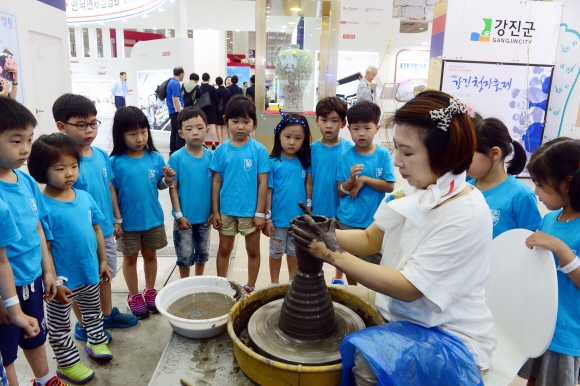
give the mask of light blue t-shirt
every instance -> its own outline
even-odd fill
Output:
[[[290,220],[303,213],[297,202],[306,202],[306,190],[305,186],[306,172],[298,158],[289,159],[281,155],[280,159],[270,158],[271,169],[268,178],[268,187],[272,189],[272,199],[271,208],[273,225],[277,228],[285,228],[290,226]]]
[[[102,222],[105,218],[90,194],[82,190],[75,189],[76,196],[73,201],[67,202],[58,200],[45,196],[46,205],[50,208],[50,213],[41,220],[47,239],[50,243],[50,248],[56,271],[57,276],[62,276],[67,278],[65,285],[71,290],[83,285],[93,285],[99,283],[99,262],[97,252],[97,240],[93,225]]]
[[[0,229],[2,230],[0,233],[0,248],[3,248],[7,246],[20,240],[21,236],[11,214],[11,213],[7,205],[4,201],[0,200]]]
[[[0,198],[8,205],[22,237],[18,242],[11,244],[6,247],[7,256],[14,274],[15,286],[24,286],[33,282],[42,275],[40,238],[37,230],[37,226],[41,218],[48,214],[49,210],[44,203],[43,196],[38,188],[36,181],[28,175],[18,170],[14,170],[18,178],[18,183],[7,183],[0,180]]]
[[[352,143],[345,140],[341,139],[338,145],[332,147],[324,145],[318,140],[311,145],[311,165],[308,171],[312,176],[314,185],[312,195],[312,209],[315,214],[331,218],[337,218],[337,209],[339,205],[339,198],[336,187],[337,185],[335,178],[339,156],[345,151],[353,147]]]
[[[184,147],[173,153],[169,159],[168,164],[176,173],[174,180],[178,182],[178,193],[181,212],[186,219],[192,224],[198,224],[207,222],[212,212],[212,182],[213,172],[209,168],[214,152],[205,148],[202,157],[198,158],[192,156]],[[173,209],[171,213],[175,216]]]
[[[507,179],[499,185],[494,188],[484,191],[482,193],[491,211],[493,222],[493,238],[509,230],[518,228],[527,229],[533,231],[537,230],[541,219],[537,199],[531,188],[519,181],[514,176],[509,175]],[[477,180],[469,181],[475,187]]]
[[[222,184],[220,192],[220,213],[232,216],[243,217],[254,217],[258,200],[258,175],[270,172],[270,162],[268,152],[264,145],[250,138],[248,142],[242,146],[233,146],[230,139],[223,143],[216,149],[210,165],[210,169],[221,174]]]
[[[335,191],[337,182],[343,182],[350,178],[350,168],[356,164],[363,164],[364,166],[359,176],[365,176],[373,178],[380,179],[390,182],[396,182],[393,162],[389,151],[383,147],[377,145],[375,150],[372,154],[366,155],[361,155],[353,148],[346,151],[339,158],[336,174]],[[337,213],[339,221],[348,226],[359,228],[367,228],[373,221],[373,217],[381,202],[385,197],[385,193],[376,190],[365,184],[359,191],[356,197],[352,200],[349,196],[341,197]]]
[[[161,154],[155,151],[147,151],[141,158],[131,158],[124,154],[110,157],[110,163],[115,176],[113,186],[117,191],[119,208],[123,219],[122,231],[143,231],[151,229],[164,223],[164,215],[159,200],[157,184],[163,177],[163,169],[165,162]]]
[[[168,109],[169,114],[175,113],[177,112],[174,106],[173,99],[174,96],[178,96],[182,109],[184,105],[183,98],[181,91],[180,83],[176,78],[171,78],[167,85],[166,92],[166,102]]]
[[[77,181],[73,186],[74,188],[86,191],[92,196],[106,219],[100,224],[104,237],[111,236],[114,232],[113,222],[114,218],[110,188],[110,183],[114,178],[114,174],[110,166],[109,158],[106,152],[101,149],[91,146],[93,154],[87,157],[82,156],[79,168],[79,176]]]
[[[580,357],[580,288],[576,286],[564,272],[557,271],[558,293],[558,310],[555,331],[552,340],[548,349],[566,355]],[[555,237],[561,240],[573,250],[577,256],[580,252],[580,218],[569,222],[558,222],[557,219],[562,210],[547,213],[540,223],[539,230]],[[560,266],[556,256],[554,256],[556,266]]]

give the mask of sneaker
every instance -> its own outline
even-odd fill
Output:
[[[158,313],[158,311],[155,304],[155,300],[158,292],[153,288],[149,289],[145,286],[143,292],[143,296],[146,302],[148,309],[150,313]]]
[[[254,292],[255,288],[247,284],[243,286],[243,288],[247,294],[252,294],[250,293]]]
[[[341,279],[337,279],[333,278],[331,282],[331,284],[345,285],[343,284],[345,284],[343,280]]]
[[[47,381],[44,386],[69,386],[61,380],[61,379],[56,376],[54,376]],[[34,379],[32,379],[33,386],[43,386],[40,382],[36,382],[36,380]]]
[[[90,356],[95,359],[104,360],[110,360],[114,357],[111,352],[108,348],[106,343],[99,344],[95,345],[87,343],[84,350]]]
[[[85,327],[81,327],[78,321],[75,324],[75,326],[74,337],[78,340],[86,342],[88,341],[88,337],[86,328]],[[107,337],[109,343],[112,339],[112,337],[109,332],[105,330],[104,332]]]
[[[84,384],[91,380],[95,375],[94,371],[86,366],[82,362],[78,362],[70,367],[62,368],[57,366],[57,370],[56,372],[58,377],[72,383],[77,385]]]
[[[113,307],[110,315],[103,318],[104,322],[104,328],[126,328],[131,327],[137,324],[138,319],[133,314],[123,313],[120,312],[117,307]]]
[[[136,294],[134,295],[128,294],[127,299],[127,306],[133,315],[139,319],[145,318],[149,316],[149,311],[144,299],[141,294]]]

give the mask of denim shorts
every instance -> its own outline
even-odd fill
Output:
[[[278,259],[282,257],[284,253],[290,256],[296,256],[295,247],[291,239],[288,235],[288,228],[274,228],[274,232],[272,234],[270,238],[269,249],[269,256],[275,259]]]
[[[16,360],[19,345],[23,350],[32,350],[44,345],[47,337],[48,331],[44,317],[43,284],[40,276],[32,283],[25,286],[16,286],[16,290],[22,311],[28,316],[36,318],[40,327],[40,332],[35,337],[29,338],[24,338],[25,332],[23,329],[12,324],[8,325],[4,325],[0,324],[0,353],[2,356],[4,366],[9,366]]]
[[[207,262],[209,257],[210,238],[211,228],[211,224],[204,223],[198,224],[192,224],[191,229],[179,229],[175,219],[173,233],[174,243],[177,259],[177,265],[182,268],[189,268],[195,264],[203,264]]]

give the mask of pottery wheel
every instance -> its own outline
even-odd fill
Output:
[[[341,359],[339,350],[342,340],[347,334],[364,329],[365,325],[362,319],[352,310],[338,303],[333,302],[337,328],[333,334],[328,338],[316,340],[303,340],[291,338],[279,329],[278,324],[281,309],[284,299],[279,299],[263,306],[252,315],[248,324],[248,333],[253,346],[257,352],[269,358],[290,364],[315,365],[327,365],[339,363]]]

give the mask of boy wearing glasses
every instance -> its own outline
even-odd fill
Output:
[[[122,236],[121,226],[122,220],[117,201],[117,196],[111,182],[114,177],[107,154],[104,150],[91,146],[98,133],[98,128],[101,122],[96,118],[97,114],[96,108],[92,101],[81,95],[66,93],[59,97],[53,105],[52,111],[58,130],[73,139],[79,147],[82,155],[79,167],[79,177],[73,188],[87,191],[94,199],[105,217],[104,222],[100,224],[105,240],[108,267],[112,278],[116,277],[117,265],[116,239]],[[137,322],[137,318],[131,314],[121,313],[117,308],[112,306],[111,282],[101,282],[100,289],[101,308],[104,318],[104,328],[125,328],[134,326]],[[80,310],[76,304],[72,307],[78,320],[75,326],[75,338],[82,341],[87,341],[87,331],[83,326]],[[110,340],[110,335],[106,333]]]

